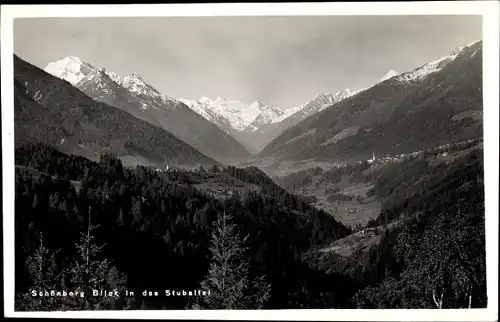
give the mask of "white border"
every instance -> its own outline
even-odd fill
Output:
[[[499,80],[499,3],[495,1],[431,2],[391,2],[347,3],[277,3],[243,4],[103,5],[2,5],[1,18],[2,128],[3,166],[4,284],[4,298],[5,316],[10,317],[126,318],[149,319],[207,319],[256,320],[262,319],[273,320],[312,320],[325,321],[346,320],[371,321],[498,321],[498,190],[499,102],[498,98]],[[14,141],[13,134],[14,126],[13,103],[13,18],[28,17],[73,17],[188,16],[241,16],[326,15],[483,15],[483,69],[485,172],[486,202],[487,290],[488,309],[456,310],[314,310],[224,311],[129,311],[75,312],[40,312],[34,313],[14,312],[14,219]]]

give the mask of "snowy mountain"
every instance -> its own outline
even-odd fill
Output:
[[[123,110],[94,100],[73,85],[34,66],[14,55],[14,103],[16,144],[30,143],[39,143],[48,144],[63,152],[84,156],[94,161],[99,161],[99,154],[108,153],[120,156],[124,164],[163,165],[165,161],[173,165],[195,167],[199,165],[212,166],[217,161],[205,155],[167,131],[146,121],[137,118]],[[75,58],[65,59],[71,67],[59,69],[59,75],[67,77],[73,82],[77,82],[82,73],[75,65]],[[97,74],[85,70],[87,76],[92,74],[95,79]],[[90,65],[82,64],[83,69]],[[62,66],[58,64],[51,64],[51,68],[57,65]]]
[[[399,75],[399,73],[391,69],[391,70],[384,75],[377,83],[379,83],[384,82],[384,81],[393,77]]]
[[[444,56],[403,73],[390,72],[374,85],[310,116],[288,128],[265,147],[258,156],[262,158],[272,157],[282,161],[305,160],[344,162],[370,158],[373,152],[380,154],[404,153],[418,149],[425,149],[444,144],[472,139],[482,135],[482,41],[457,48]]]
[[[479,42],[478,40],[467,45],[456,48],[448,54],[444,56],[420,66],[408,72],[400,73],[392,69],[387,72],[382,78],[369,88],[386,81],[392,79],[405,84],[412,84],[425,78],[431,74],[440,71],[445,66],[456,58],[464,49],[473,46]],[[322,111],[328,107],[368,89],[367,87],[363,89],[355,90],[346,89],[335,94],[322,94],[311,101],[294,108],[295,110],[291,117],[296,117],[301,114],[303,120],[304,119],[318,112]]]
[[[178,99],[209,121],[215,124],[220,128],[234,137],[247,148],[250,152],[257,153],[267,144],[288,128],[300,122],[308,117],[325,109],[345,99],[357,94],[366,89],[351,90],[353,89],[345,89],[333,94],[321,94],[308,102],[287,109],[265,104],[260,101],[256,101],[249,104],[234,100],[229,100],[218,97],[214,100],[204,97],[197,100]],[[390,78],[395,73],[392,69],[383,77],[386,79]]]
[[[151,104],[153,108],[169,108],[179,106],[179,101],[161,94],[155,89],[144,81],[140,75],[134,72],[124,77],[119,76],[112,72],[110,72],[103,68],[94,68],[91,64],[84,62],[77,57],[72,56],[50,63],[43,69],[48,73],[67,81],[80,89],[89,86],[95,86],[94,90],[101,89],[108,95],[110,87],[120,86],[137,96],[141,101],[141,109],[147,109]],[[110,84],[113,82],[117,84]]]
[[[466,45],[458,47],[446,55],[437,59],[424,64],[410,71],[402,73],[394,78],[398,81],[404,84],[412,84],[416,82],[420,81],[428,77],[428,76],[441,70],[447,65],[458,57],[460,53],[467,49],[476,45],[481,41],[476,41]],[[474,56],[478,49],[476,49],[473,54]]]
[[[247,159],[250,155],[248,151],[230,135],[188,107],[184,103],[160,93],[135,72],[123,77],[118,75],[103,68],[96,68],[76,57],[67,57],[55,62],[51,62],[45,67],[45,71],[57,77],[67,81],[93,99],[121,109],[134,116],[165,129],[204,154],[224,163],[232,163]]]
[[[305,104],[302,108],[297,111],[296,114],[300,114],[303,118],[305,118],[313,114],[323,110],[328,107],[334,105],[334,104],[354,95],[362,90],[354,90],[346,89],[333,94],[321,94],[314,99]]]
[[[76,84],[88,75],[92,73],[96,69],[91,65],[82,61],[77,57],[69,56],[55,62],[51,62],[45,67],[45,71],[57,77],[65,80],[74,85]]]
[[[312,100],[291,109],[293,111],[286,119],[287,122],[294,125],[308,117],[314,114],[322,111],[331,106],[357,94],[368,89],[369,88],[357,89],[355,90],[347,88],[338,92],[334,94],[321,94]],[[379,80],[373,86],[400,74],[399,73],[391,69]]]
[[[250,125],[256,128],[259,128],[264,125],[277,123],[280,122],[291,114],[291,111],[286,110],[275,106],[269,105],[264,105],[262,102],[259,101],[252,103],[257,105],[257,107],[261,112],[254,120]]]
[[[218,96],[214,101],[207,97],[203,97],[197,100],[178,99],[196,112],[220,127],[226,130],[247,131],[253,131],[261,125],[278,122],[288,116],[287,111],[278,107],[267,105],[260,101],[256,101],[251,103],[244,103],[240,101],[225,99]]]
[[[224,131],[231,135],[243,145],[252,153],[258,153],[268,142],[281,133],[280,123],[298,110],[296,109],[283,109],[279,107],[266,104],[260,101],[255,101],[251,103],[246,103],[235,100],[226,99],[219,97],[213,100],[207,97],[203,97],[197,100],[183,99],[178,99],[188,106],[194,111],[209,121],[215,124]]]

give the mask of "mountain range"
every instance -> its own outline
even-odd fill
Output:
[[[214,99],[203,97],[197,100],[174,98],[159,92],[135,72],[123,77],[103,68],[97,68],[73,55],[50,63],[42,71],[16,57],[16,94],[21,107],[15,114],[28,123],[19,127],[21,136],[42,137],[43,141],[69,148],[71,142],[77,147],[96,154],[103,146],[118,153],[157,162],[169,154],[171,161],[188,160],[190,164],[236,164],[253,159],[273,157],[277,161],[314,159],[319,161],[340,162],[360,159],[387,153],[404,153],[422,148],[468,139],[482,135],[482,99],[481,95],[482,53],[482,42],[478,41],[456,49],[444,56],[401,74],[392,69],[370,87],[356,90],[346,89],[333,94],[320,94],[308,102],[289,108],[282,108],[257,101],[249,103],[218,97]],[[162,145],[167,150],[170,143],[180,148],[178,152],[155,151],[158,137],[168,137]],[[104,133],[106,126],[118,129],[124,126],[123,122],[132,124],[129,132],[120,134]],[[31,122],[44,118],[51,121],[40,127]],[[106,121],[101,121],[94,117],[97,112]],[[40,133],[51,129],[55,134]],[[59,118],[67,123],[57,125]],[[51,110],[56,116],[45,115]],[[186,156],[180,150],[189,151]],[[33,113],[33,117],[24,114]],[[127,114],[118,113],[116,109]]]
[[[334,94],[321,94],[306,103],[289,108],[283,108],[265,104],[260,101],[249,103],[217,97],[213,100],[207,97],[194,100],[180,98],[176,99],[161,93],[149,84],[137,72],[123,77],[103,68],[97,68],[75,56],[71,56],[46,64],[45,71],[70,83],[94,99],[119,108],[135,116],[165,129],[207,155],[222,162],[233,163],[248,159],[250,155],[259,153],[269,142],[291,126],[335,103],[363,91],[346,89]],[[382,81],[397,74],[392,69],[380,80]]]
[[[203,97],[197,100],[179,99],[196,112],[204,117],[232,136],[252,153],[257,154],[272,138],[264,137],[262,129],[269,128],[274,128],[283,120],[292,114],[294,110],[287,110],[274,106],[264,104],[260,101],[256,101],[248,104],[240,101],[226,99],[219,97],[213,100],[207,97]]]
[[[82,61],[79,57],[70,56],[48,64],[44,70],[52,75],[67,81],[93,99],[111,106],[116,107],[136,117],[166,130],[204,154],[223,163],[233,163],[248,159],[251,154],[230,135],[192,110],[180,101],[160,93],[145,81],[139,74],[135,73],[122,77],[103,68],[96,68],[89,63]]]
[[[197,100],[179,99],[196,112],[234,137],[248,149],[252,153],[257,154],[270,142],[288,128],[297,124],[308,117],[329,107],[366,89],[359,89],[355,90],[347,88],[333,94],[324,92],[311,100],[299,105],[289,108],[282,108],[265,104],[260,101],[256,101],[249,104],[234,100],[229,100],[218,97],[214,100],[206,97]],[[399,73],[391,69],[378,81],[375,84],[382,82],[399,74]]]
[[[205,155],[167,131],[117,108],[94,100],[65,80],[55,77],[15,56],[14,57],[14,93],[15,137],[16,145],[37,142],[49,144],[64,152],[82,155],[93,160],[98,160],[101,153],[110,153],[118,156],[130,164],[145,164],[161,166],[166,162],[173,165],[194,167],[199,165],[210,166],[221,163]],[[74,82],[89,70],[83,68],[77,73],[70,73]],[[90,71],[86,76],[91,75]]]
[[[214,100],[204,97],[197,100],[179,99],[196,112],[234,137],[252,153],[257,154],[273,139],[279,135],[287,128],[298,123],[309,116],[320,111],[325,108],[332,105],[341,100],[356,94],[362,90],[354,90],[346,89],[334,94],[320,94],[315,98],[303,104],[289,108],[282,108],[275,106],[265,104],[260,101],[256,101],[248,104],[240,101],[225,99],[218,97]]]
[[[372,154],[405,153],[422,149],[470,139],[482,136],[482,40],[456,49],[447,55],[418,67],[411,71],[399,74],[393,73],[373,86],[323,109],[287,129],[264,148],[259,157],[274,157],[277,161],[314,159],[319,161],[344,162],[370,158]]]

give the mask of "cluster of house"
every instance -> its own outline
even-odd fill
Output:
[[[158,172],[163,172],[161,173],[170,172],[178,172],[178,170],[174,168],[170,168],[168,164],[164,167],[166,168],[156,168],[155,171]]]
[[[346,207],[345,209],[348,213],[352,214],[354,213],[358,213],[360,210],[356,208],[352,208]]]
[[[408,154],[402,154],[391,156],[384,156],[378,159],[375,158],[375,154],[373,152],[373,157],[366,161],[370,164],[372,164],[376,161],[383,164],[383,163],[392,162],[397,162],[414,158],[418,157],[418,156],[423,154],[423,151],[418,151]]]

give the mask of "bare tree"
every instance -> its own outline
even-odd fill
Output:
[[[439,297],[436,297],[436,290],[433,290],[432,292],[433,300],[435,304],[438,309],[442,309],[443,300],[444,290],[443,288]]]

